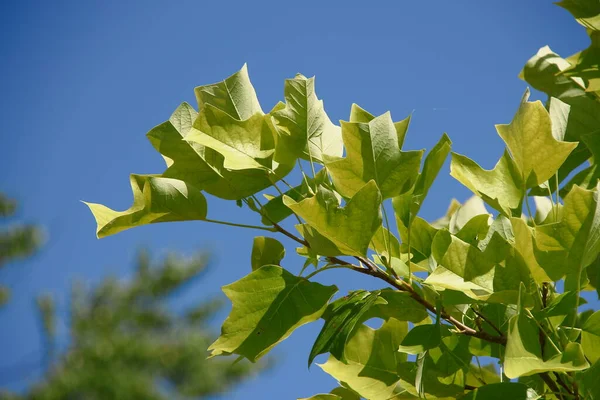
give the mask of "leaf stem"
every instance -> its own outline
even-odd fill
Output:
[[[454,325],[460,334],[478,338],[492,343],[496,343],[505,346],[508,339],[503,335],[495,336],[483,331],[478,331],[464,324],[443,310],[437,310],[436,307],[425,299],[406,281],[394,278],[378,268],[369,260],[364,257],[358,256],[354,256],[357,260],[366,266],[366,268],[352,264],[346,261],[336,257],[327,257],[331,262],[339,265],[343,265],[354,270],[354,271],[380,279],[386,282],[393,287],[400,291],[408,292],[411,297],[431,312],[435,314],[440,314],[443,319]],[[291,239],[309,248],[311,246],[307,241],[296,236],[286,230],[277,223],[273,223],[273,228]]]
[[[350,268],[346,265],[335,264],[335,265],[326,266],[316,270],[304,277],[304,279],[309,279],[317,274],[326,270],[334,269],[338,269],[342,268],[347,269],[353,269],[351,268]]]
[[[276,230],[270,227],[259,226],[253,225],[240,224],[231,222],[217,220],[209,219],[208,218],[203,220],[203,221],[211,223],[224,225],[237,227],[251,229],[265,230],[266,231],[275,232]]]

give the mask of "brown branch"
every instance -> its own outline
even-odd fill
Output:
[[[564,396],[560,393],[560,390],[556,384],[551,378],[549,374],[546,372],[538,374],[540,377],[550,389],[551,391],[559,396],[559,398],[564,400]]]
[[[372,262],[364,257],[357,256],[356,259],[368,268],[360,267],[336,257],[328,257],[329,260],[340,265],[347,265],[357,272],[381,279],[400,291],[408,292],[412,298],[434,314],[438,314],[435,306],[418,294],[410,284],[402,280],[396,279],[388,275],[375,266]],[[478,331],[472,328],[467,326],[450,315],[445,311],[441,309],[440,315],[444,319],[456,327],[461,334],[474,337],[497,344],[506,345],[506,338],[500,331],[500,336],[495,336],[482,331]],[[307,241],[296,236],[286,230],[275,222],[271,221],[275,229],[289,238],[309,248],[311,246]]]
[[[503,332],[490,320],[484,315],[472,307],[471,308],[478,317],[479,317],[489,325],[501,336],[503,336]]]

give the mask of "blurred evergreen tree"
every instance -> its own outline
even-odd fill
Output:
[[[21,258],[25,258],[31,255],[40,247],[43,242],[44,238],[43,230],[38,226],[19,222],[11,223],[7,225],[0,227],[0,268],[12,261]],[[17,203],[0,192],[0,224],[4,225],[7,219],[14,216],[17,208]],[[10,296],[10,290],[6,286],[0,285],[0,306],[6,303]]]
[[[93,290],[86,290],[82,284],[74,285],[71,297],[70,322],[70,346],[61,355],[55,356],[56,315],[53,299],[45,295],[37,299],[51,364],[45,377],[24,395],[6,394],[0,395],[0,399],[38,399],[43,400],[82,399],[88,400],[195,399],[221,394],[266,366],[266,364],[253,365],[245,361],[236,363],[230,358],[207,359],[207,348],[214,338],[207,321],[221,308],[222,301],[218,299],[205,301],[195,308],[179,313],[167,306],[168,297],[199,276],[207,264],[204,255],[187,259],[171,254],[158,265],[152,266],[148,254],[142,251],[138,258],[135,276],[127,283],[110,277]]]

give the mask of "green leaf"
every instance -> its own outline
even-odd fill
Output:
[[[490,216],[490,214],[481,198],[477,196],[472,196],[463,204],[457,208],[450,218],[448,229],[451,233],[456,234],[464,228],[469,222],[472,224],[474,223],[473,219],[482,215]],[[479,220],[476,225],[479,225]],[[468,232],[464,231],[463,234]]]
[[[263,113],[254,89],[249,78],[246,64],[244,64],[241,70],[222,81],[214,84],[196,87],[195,93],[200,109],[204,109],[208,104],[228,114],[233,118],[239,120],[244,120],[249,118],[256,113]]]
[[[238,281],[223,287],[223,291],[232,302],[233,309],[221,328],[221,335],[208,349],[212,351],[211,356],[233,354],[238,354],[254,362],[265,354],[278,343],[285,339],[298,327],[318,319],[326,309],[329,300],[338,289],[334,286],[326,286],[295,276],[278,266],[268,265],[260,268]]]
[[[310,245],[309,251],[316,256],[334,257],[336,256],[343,255],[343,253],[335,244],[309,225],[307,224],[297,224],[296,228],[300,234]]]
[[[100,238],[115,234],[127,229],[152,223],[165,222],[199,220],[205,219],[207,214],[207,206],[206,199],[199,190],[183,181],[151,175],[137,175],[133,174],[129,177],[134,198],[132,206],[127,210],[121,212],[115,211],[101,204],[85,203],[90,209],[93,214],[97,224],[97,237]]]
[[[597,22],[596,31],[588,31],[591,40],[591,44],[588,48],[569,57],[567,60],[572,66],[561,73],[567,76],[582,79],[586,82],[586,92],[595,92],[596,95],[600,94],[600,13],[596,16]]]
[[[314,195],[313,188],[325,183],[327,180],[327,174],[325,169],[323,169],[318,172],[314,178],[309,178],[303,179],[302,184],[294,187],[285,192],[284,195],[280,195],[271,199],[264,205],[262,210],[263,214],[262,220],[264,224],[278,223],[291,215],[292,215],[292,210],[283,204],[283,196],[291,197],[294,201],[298,202],[307,197]]]
[[[334,394],[319,394],[312,396],[309,398],[300,398],[297,400],[340,400],[343,398],[339,396]]]
[[[422,204],[447,157],[450,151],[452,143],[448,136],[444,133],[438,142],[427,155],[424,162],[422,171],[418,176],[416,182],[412,191],[399,196],[393,199],[393,204],[396,215],[396,220],[398,221],[399,229],[402,227],[406,229],[412,224],[413,219],[417,216]]]
[[[511,218],[510,220],[515,238],[514,245],[515,250],[521,255],[531,274],[536,283],[540,284],[551,281],[549,275],[556,276],[555,272],[551,270],[548,275],[546,271],[546,264],[539,265],[534,253],[534,239],[533,234],[534,230],[528,226],[524,220],[520,218]]]
[[[379,188],[384,199],[396,196],[409,190],[413,185],[417,177],[423,152],[419,151],[401,152],[398,140],[398,135],[389,111],[367,123],[357,122],[342,122],[342,134],[346,151],[346,157],[327,162],[326,166],[332,177],[333,182],[337,190],[345,197],[352,197],[363,186],[369,181],[374,180]]]
[[[339,127],[333,124],[325,112],[322,101],[317,98],[314,87],[314,78],[307,78],[298,73],[295,78],[285,80],[284,93],[286,101],[286,107],[272,114],[275,125],[280,133],[282,144],[289,159],[294,159],[301,155],[306,159],[323,163],[326,156],[337,157],[342,156],[343,146]]]
[[[377,117],[376,116],[366,111],[356,104],[353,103],[351,107],[350,119],[348,120],[351,122],[364,123],[368,123]],[[401,149],[403,145],[405,140],[411,120],[411,115],[403,120],[394,123],[394,125],[398,139],[398,144]]]
[[[360,290],[354,292],[331,304],[326,313],[325,323],[312,347],[309,357],[308,364],[310,366],[317,355],[329,352],[331,355],[340,360],[344,360],[344,349],[349,338],[355,327],[361,319],[362,315],[366,312],[374,305],[378,298],[379,293]]]
[[[162,177],[178,179],[218,197],[230,200],[239,200],[249,196],[270,186],[276,181],[285,176],[292,168],[288,165],[278,165],[273,172],[268,168],[268,159],[256,161],[264,162],[260,169],[230,170],[224,167],[225,159],[221,154],[210,148],[197,143],[181,140],[193,135],[202,135],[189,124],[197,119],[197,114],[192,107],[184,103],[176,110],[168,121],[152,129],[147,136],[152,144],[164,157],[168,167]],[[244,126],[243,122],[233,120],[228,116],[223,119],[228,120],[233,124],[240,124]],[[214,131],[224,134],[221,127],[216,127]],[[266,143],[272,142],[272,132],[268,132],[271,137]],[[202,117],[202,123],[206,123],[206,118]],[[211,106],[212,111],[217,110]],[[263,125],[265,132],[267,128]]]
[[[196,120],[192,131],[185,137],[186,141],[197,143],[215,150],[223,156],[223,167],[230,170],[261,169],[272,171],[272,157],[275,150],[273,133],[267,121],[267,117],[262,114],[258,113],[242,121],[234,119],[228,114],[208,104]]]
[[[520,173],[521,180],[528,189],[543,183],[553,176],[577,145],[576,143],[570,143],[559,141],[554,138],[549,114],[540,101],[528,102],[529,90],[527,90],[518,110],[510,124],[496,126],[497,131],[506,144]]]
[[[469,244],[452,235],[447,230],[440,230],[435,237],[432,246],[433,255],[439,265],[450,271],[466,281],[471,282],[480,288],[489,292],[493,292],[494,266],[494,259],[500,257],[501,259],[501,254],[495,254],[498,250],[494,248],[485,253],[476,247]],[[452,288],[450,289],[461,290],[461,288]]]
[[[581,0],[563,0],[555,3],[569,11],[576,19],[580,24],[589,29],[600,30],[600,5],[597,1]]]
[[[586,356],[592,364],[597,363],[600,358],[600,311],[597,311],[590,316],[582,326],[581,341],[581,345]]]
[[[385,256],[389,261],[392,257],[399,258],[401,254],[400,249],[400,244],[397,237],[382,225],[375,233],[372,239],[371,247],[375,252]]]
[[[516,400],[528,400],[537,398],[535,392],[526,385],[521,383],[509,382],[504,382],[502,383],[495,383],[486,385],[471,391],[465,396],[461,397],[462,400],[474,400],[478,399],[493,400],[503,400],[507,399]]]
[[[332,356],[329,357],[328,361],[320,366],[324,371],[331,375],[341,383],[345,384],[362,397],[375,400],[389,399],[399,378],[396,371],[397,365],[401,362],[406,360],[406,356],[395,351],[408,329],[406,323],[391,319],[384,323],[380,329],[375,330],[364,325],[359,327],[348,342],[345,351],[345,363]]]
[[[586,398],[592,399],[596,399],[600,398],[600,379],[597,377],[600,376],[600,361],[596,361],[591,368],[587,370],[580,375],[581,379],[580,380],[581,385],[580,388],[580,393],[585,393]]]
[[[336,199],[332,192],[322,186],[319,187],[316,196],[297,202],[285,195],[283,199],[284,204],[302,218],[317,231],[336,245],[346,255],[366,256],[369,244],[373,236],[381,224],[380,206],[381,202],[381,196],[374,181],[370,181],[348,201],[345,207],[339,207]]]
[[[600,209],[597,202],[597,192],[586,190],[575,186],[564,200],[564,205],[560,222],[546,225],[538,225],[535,230],[536,257],[541,265],[547,266],[546,271],[552,280],[558,280],[568,273],[577,274],[579,270],[585,268],[593,262],[600,252]]]
[[[416,326],[409,331],[398,348],[398,351],[409,354],[418,354],[439,346],[441,342],[441,332],[439,324],[431,324],[427,325],[422,325]]]
[[[168,167],[162,177],[182,180],[202,190],[209,181],[219,180],[219,174],[204,159],[204,147],[181,140],[189,133],[198,114],[190,104],[183,102],[174,112],[168,121],[159,125],[148,132],[147,137],[153,146],[164,158]]]
[[[382,299],[387,303],[376,303],[364,314],[362,320],[366,321],[372,318],[380,318],[386,320],[393,318],[402,321],[409,321],[415,323],[425,320],[428,316],[427,309],[411,297],[409,293],[390,289],[382,289],[378,297]]]
[[[523,186],[518,168],[506,150],[502,157],[492,170],[484,170],[476,163],[470,159],[462,155],[452,152],[451,170],[450,174],[474,193],[479,196],[488,204],[508,217],[512,217],[513,212],[520,209],[523,196]]]
[[[281,260],[285,257],[285,248],[279,241],[273,238],[260,236],[254,238],[251,259],[252,271],[256,270],[265,265],[279,265]]]
[[[566,76],[560,72],[567,70],[570,66],[569,62],[556,54],[547,45],[538,51],[526,64],[519,77],[525,80],[536,89],[546,93],[551,97],[557,98],[570,105],[567,127],[564,138],[568,141],[580,141],[584,135],[597,132],[600,125],[600,104],[593,94],[586,92],[583,82],[580,78]],[[585,144],[581,143],[578,147],[568,158],[559,171],[559,179],[563,180],[576,168],[588,159],[591,155]],[[535,195],[545,194],[547,192],[540,192]],[[554,187],[552,179],[549,186]]]
[[[548,371],[563,372],[584,370],[590,366],[583,353],[581,345],[577,343],[568,343],[562,353],[557,354],[546,361],[544,361],[539,340],[539,329],[535,322],[528,317],[521,301],[524,297],[525,290],[523,286],[520,291],[520,298],[517,314],[510,319],[507,340],[506,351],[504,359],[505,375],[511,379]]]

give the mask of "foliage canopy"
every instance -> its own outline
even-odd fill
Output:
[[[376,116],[353,104],[349,119],[337,126],[331,122],[315,92],[315,79],[297,75],[285,82],[283,101],[264,114],[245,67],[222,82],[195,88],[199,111],[184,102],[167,121],[149,132],[148,138],[165,159],[168,169],[161,175],[132,175],[133,207],[120,213],[98,204],[88,204],[97,219],[99,237],[144,224],[185,220],[237,224],[209,219],[202,191],[225,200],[232,200],[261,216],[262,226],[237,225],[282,234],[301,245],[297,252],[307,260],[296,276],[285,269],[283,245],[273,238],[258,237],[254,243],[251,273],[223,289],[234,305],[218,340],[210,346],[213,355],[237,354],[255,362],[299,326],[322,318],[325,322],[309,356],[309,365],[317,354],[331,354],[321,368],[338,380],[341,387],[312,399],[504,398],[521,399],[550,398],[600,398],[600,311],[579,312],[582,291],[595,290],[600,286],[600,210],[598,199],[600,140],[599,2],[567,0],[560,2],[588,30],[591,47],[564,60],[545,46],[527,62],[520,76],[533,87],[548,94],[548,102],[530,101],[526,91],[512,121],[496,127],[507,148],[493,170],[484,170],[474,160],[453,152],[449,173],[477,196],[463,204],[454,201],[443,218],[429,223],[418,216],[419,210],[450,152],[451,142],[445,133],[430,152],[402,150],[411,116],[394,123],[390,113]],[[310,278],[328,269],[347,269],[380,279],[386,287],[375,291],[357,290],[335,299],[336,287],[322,285]],[[375,317],[385,322],[376,330],[364,323]],[[495,358],[499,366],[480,364],[479,357]],[[283,226],[294,217],[298,234]],[[289,173],[301,180],[294,186],[285,181]],[[304,274],[311,263],[316,270]]]

